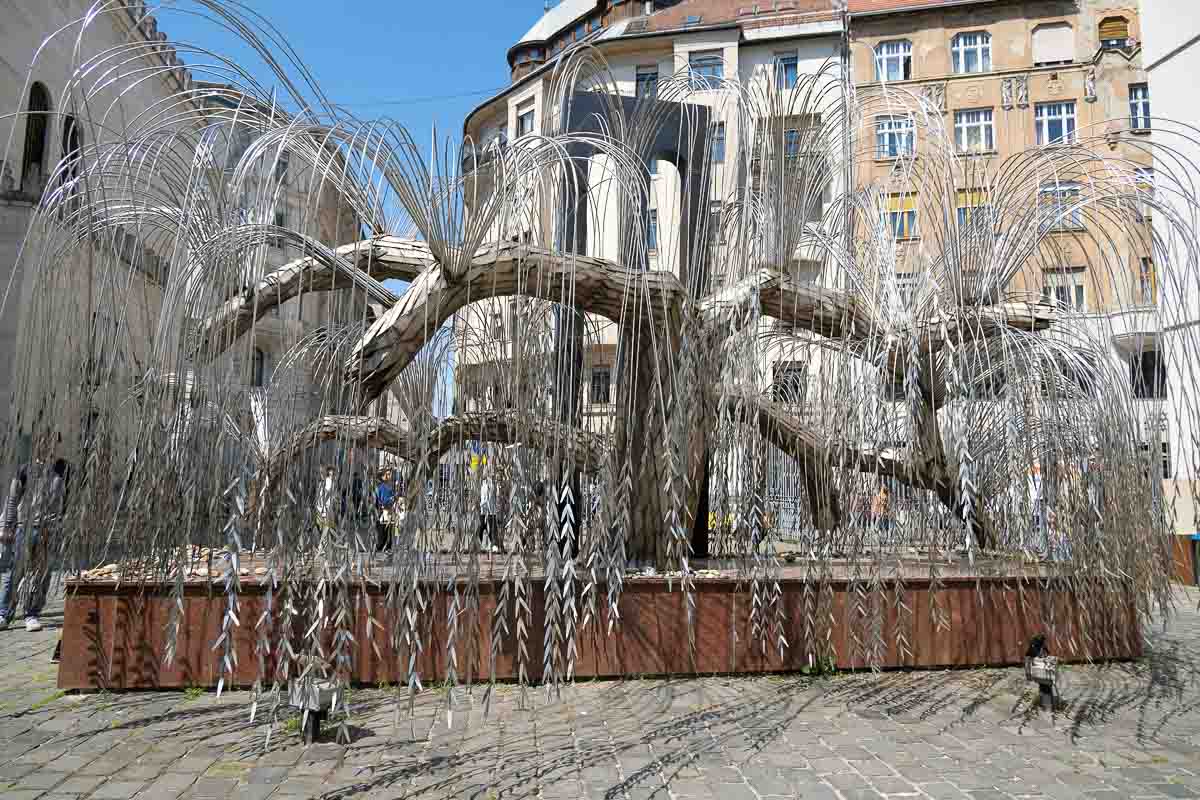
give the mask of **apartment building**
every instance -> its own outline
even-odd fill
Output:
[[[686,197],[680,164],[695,162],[665,148],[648,156],[649,201],[644,216],[646,268],[680,273],[699,215],[706,215],[705,234],[719,240],[719,208],[733,200],[755,171],[725,156],[738,151],[738,136],[754,134],[739,123],[740,108],[723,82],[728,80],[785,98],[800,75],[823,72],[836,83],[842,50],[840,17],[828,0],[777,0],[753,4],[716,0],[686,0],[682,2],[625,2],[609,0],[565,0],[550,10],[507,53],[513,84],[469,113],[463,133],[474,146],[467,151],[464,167],[473,181],[468,196],[489,192],[489,152],[519,145],[521,137],[562,129],[552,97],[554,68],[562,54],[583,43],[598,49],[612,75],[606,90],[618,92],[628,105],[645,96],[666,97],[665,84],[683,78],[700,91],[688,92],[686,103],[703,107],[711,135],[703,157],[706,198]],[[459,408],[503,407],[505,388],[498,386],[522,342],[539,341],[544,368],[521,370],[533,380],[557,368],[548,354],[557,322],[535,303],[516,299],[479,303],[457,319]],[[601,428],[613,413],[617,335],[615,325],[596,316],[585,320],[582,386],[585,424]],[[618,208],[605,208],[590,214],[586,235],[575,252],[619,260]],[[520,224],[545,224],[536,239],[550,241],[547,208]],[[589,168],[593,187],[603,184],[606,171],[599,155]],[[519,240],[527,230],[496,231],[497,239]],[[762,365],[768,381],[772,366]]]
[[[880,188],[882,211],[897,241],[897,281],[903,297],[921,269],[953,233],[951,218],[961,231],[973,218],[986,222],[993,189],[1023,169],[1013,156],[1055,143],[1088,141],[1108,159],[1120,159],[1147,189],[1154,185],[1154,156],[1150,148],[1152,83],[1144,66],[1141,19],[1136,3],[1119,0],[1051,0],[1036,3],[999,0],[849,0],[847,18],[851,68],[858,99],[867,110],[857,137],[857,183]],[[1129,375],[1130,401],[1140,422],[1139,437],[1151,460],[1161,450],[1163,474],[1171,472],[1171,451],[1163,402],[1167,388],[1156,313],[1158,286],[1152,249],[1152,216],[1147,209],[1139,226],[1107,226],[1075,205],[1083,182],[1092,179],[1086,168],[1065,167],[1021,178],[1038,181],[1035,222],[1046,234],[1005,291],[1006,298],[1052,304],[1062,313],[1082,316],[1095,339],[1104,343],[1110,368]],[[923,180],[916,189],[914,177],[932,172],[955,182]],[[939,151],[932,139],[951,141],[953,153]]]

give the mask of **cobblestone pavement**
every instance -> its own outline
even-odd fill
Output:
[[[396,727],[393,694],[385,689],[355,690],[349,744],[300,744],[295,717],[285,717],[265,750],[265,708],[251,724],[248,693],[182,692],[64,695],[55,690],[55,667],[50,662],[62,605],[52,606],[46,631],[33,635],[16,626],[0,633],[0,796],[6,800],[73,798],[502,798],[786,798],[864,800],[871,798],[1089,798],[1200,798],[1200,619],[1197,590],[1180,591],[1178,616],[1150,635],[1149,655],[1140,663],[1065,668],[1064,707],[1053,714],[1034,710],[1036,696],[1017,669],[847,675],[821,679],[799,677],[591,682],[563,690],[561,702],[548,704],[543,689],[531,692],[525,707],[516,688],[498,689],[488,721],[483,720],[482,693],[427,691],[416,702],[414,722],[404,712]]]

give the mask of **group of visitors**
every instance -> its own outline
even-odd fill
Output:
[[[52,574],[52,551],[64,509],[68,471],[66,461],[61,458],[51,458],[44,447],[32,463],[20,466],[11,480],[0,518],[0,629],[7,628],[13,619],[20,598],[26,632],[42,631],[40,617],[46,601]]]

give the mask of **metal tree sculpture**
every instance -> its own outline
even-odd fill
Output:
[[[516,638],[523,684],[535,670],[548,684],[571,678],[578,630],[603,618],[613,627],[628,566],[674,571],[691,598],[694,555],[720,555],[747,580],[756,646],[784,647],[778,582],[782,539],[799,554],[812,587],[805,611],[813,642],[829,624],[825,592],[835,564],[855,585],[863,628],[854,645],[871,664],[885,646],[871,625],[903,591],[906,562],[920,564],[936,591],[947,552],[1017,563],[1037,550],[1055,556],[1042,573],[1073,581],[1084,599],[1132,589],[1142,615],[1169,606],[1170,547],[1162,484],[1140,452],[1134,398],[1106,350],[1130,287],[1127,251],[1140,248],[1182,287],[1197,269],[1192,167],[1156,138],[1136,160],[1111,155],[1109,129],[1018,154],[997,165],[956,154],[938,111],[903,90],[856,97],[831,65],[782,94],[755,82],[698,85],[688,74],[661,82],[656,98],[623,98],[601,55],[583,46],[559,60],[543,129],[509,144],[424,150],[391,120],[360,120],[328,102],[272,28],[232,3],[199,0],[197,7],[248,39],[288,98],[278,103],[248,73],[208,52],[176,45],[213,83],[190,85],[118,124],[110,71],[148,46],[134,42],[80,61],[56,108],[88,109],[81,159],[60,165],[40,205],[20,262],[33,275],[22,348],[23,369],[8,444],[74,429],[66,447],[84,467],[64,523],[63,554],[75,570],[118,559],[129,579],[169,581],[180,598],[187,576],[220,577],[229,601],[218,653],[230,675],[245,548],[266,549],[267,613],[255,623],[260,691],[293,677],[347,680],[354,585],[363,589],[374,650],[406,654],[409,692],[421,688],[416,654],[434,644],[427,626],[432,592],[447,593],[447,681],[482,679],[458,673],[460,632],[491,625],[492,670],[499,641]],[[383,451],[405,463],[410,504],[389,557],[369,565],[374,521],[330,503],[315,464],[331,463],[340,492]],[[505,494],[508,553],[500,557],[497,612],[480,620],[479,583],[487,567],[474,544],[479,477],[439,468],[485,451]],[[323,330],[295,342],[274,379],[303,391],[246,393],[245,360],[281,305],[316,303]],[[1040,275],[1063,269],[1068,245],[1108,289],[1112,314],[1097,319],[1043,302]],[[878,114],[907,115],[921,133],[921,159],[899,158],[885,181],[862,181],[861,166],[876,157],[864,127]],[[677,233],[649,252],[650,161],[679,176]],[[614,346],[616,400],[608,414],[584,413],[582,356],[601,343]],[[526,664],[531,574],[547,580],[544,664]],[[864,520],[863,502],[886,484],[898,494],[887,535]],[[501,338],[489,327],[498,298],[520,298],[518,335]],[[922,198],[919,242],[903,208],[888,210],[891,196]],[[1040,466],[1050,499],[1030,505],[1025,475]],[[723,164],[713,165],[710,119],[726,119]],[[98,1],[95,15],[57,36],[77,35],[124,6]],[[1141,171],[1160,148],[1170,154],[1151,192]],[[370,608],[367,581],[386,582],[385,609]],[[1196,312],[1181,299],[1163,311],[1174,324]],[[265,267],[270,247],[295,256],[281,267]],[[276,212],[290,196],[304,212],[289,220]],[[1158,310],[1139,308],[1152,332],[1161,327]],[[966,207],[955,201],[961,185],[979,192]],[[172,67],[139,73],[126,91]],[[1053,541],[1041,507],[1054,504]]]

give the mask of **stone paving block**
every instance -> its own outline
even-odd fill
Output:
[[[6,789],[3,794],[4,800],[36,800],[45,794],[44,790],[29,789],[31,790],[21,789]]]
[[[946,782],[933,782],[931,783],[921,784],[919,788],[927,795],[935,800],[966,800],[967,794],[958,788],[951,784]]]
[[[1195,798],[1200,797],[1200,794],[1195,789],[1178,783],[1160,783],[1158,784],[1153,784],[1149,787],[1169,798]]]
[[[743,783],[722,783],[714,786],[713,791],[716,797],[722,800],[757,800],[757,796],[747,784]]]
[[[53,788],[67,779],[68,775],[62,772],[54,772],[39,770],[25,775],[15,782],[17,787],[21,789],[39,789],[45,791]]]
[[[884,796],[873,789],[856,787],[854,788],[838,789],[845,800],[884,800]]]
[[[1012,795],[1006,793],[995,789],[979,789],[967,792],[971,800],[1011,800]]]
[[[37,765],[32,763],[24,762],[12,762],[5,764],[0,764],[0,785],[13,781],[37,770]]]
[[[137,794],[146,784],[141,781],[110,780],[97,787],[90,796],[94,800],[127,800]]]
[[[185,792],[184,796],[190,798],[225,798],[233,796],[233,791],[239,782],[235,779],[229,778],[221,778],[201,777]]]
[[[56,793],[77,794],[88,794],[107,779],[102,776],[72,775],[53,789]]]
[[[896,777],[870,777],[870,786],[880,793],[889,796],[898,796],[915,795],[919,793],[917,786],[912,782]]]

